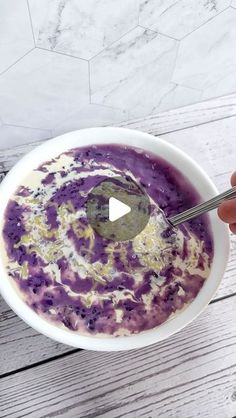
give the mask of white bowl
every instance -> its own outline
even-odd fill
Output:
[[[60,328],[48,322],[34,312],[31,308],[27,306],[16,292],[6,272],[3,260],[5,256],[4,243],[0,233],[0,290],[4,298],[13,311],[29,325],[46,336],[65,344],[80,348],[105,351],[125,350],[143,347],[161,341],[183,328],[202,312],[216,292],[225,271],[229,253],[229,235],[227,227],[219,220],[215,210],[210,215],[214,244],[214,256],[210,274],[195,300],[183,311],[175,317],[158,327],[133,336],[110,338],[101,338],[90,336],[83,336]],[[92,128],[68,133],[48,141],[36,148],[21,159],[7,175],[0,186],[0,231],[1,229],[6,205],[23,178],[33,169],[48,160],[71,148],[94,144],[109,143],[122,144],[139,147],[152,152],[168,161],[178,169],[188,178],[204,200],[211,198],[217,194],[217,189],[207,175],[188,155],[161,139],[138,131],[119,128]]]

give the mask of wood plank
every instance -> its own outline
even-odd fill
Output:
[[[210,100],[157,114],[121,123],[119,126],[132,129],[136,129],[158,135],[183,129],[197,125],[206,123],[236,115],[236,93],[230,95]],[[42,143],[43,141],[35,142],[0,151],[0,172],[8,171],[20,158],[36,146]]]
[[[17,161],[27,153],[33,149],[37,146],[44,142],[45,141],[35,141],[35,142],[27,144],[16,146],[17,147],[1,150],[0,151],[0,173],[6,172],[10,170]]]
[[[226,119],[162,136],[168,141],[180,147],[200,163],[216,183],[220,190],[226,189],[229,185],[229,174],[235,169],[236,142],[235,138],[236,132],[236,117]],[[2,374],[37,362],[71,350],[71,348],[56,343],[37,333],[16,317],[0,298],[0,369]],[[236,282],[235,278],[236,264],[236,237],[234,236],[231,241],[232,248],[230,261],[228,265],[227,271],[215,299],[230,295],[236,292]],[[226,157],[222,158],[222,148]]]
[[[136,129],[156,135],[167,133],[184,129],[198,125],[207,123],[228,117],[236,115],[236,93],[214,99],[213,99],[180,108],[167,111],[131,121],[123,122],[120,126],[132,129]]]
[[[54,341],[40,334],[29,327],[11,310],[0,296],[0,375],[44,360],[72,350],[72,348]]]
[[[144,349],[121,353],[99,353],[83,351],[4,378],[0,382],[0,414],[1,418],[31,418],[61,417],[66,418],[122,418],[126,417],[133,418],[139,417],[189,418],[201,417],[208,418],[233,418],[236,414],[236,324],[235,320],[236,296],[209,306],[206,312],[185,329],[166,341]]]

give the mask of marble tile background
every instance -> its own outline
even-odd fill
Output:
[[[236,92],[236,0],[55,0],[0,0],[0,149],[48,138],[74,129],[118,123],[129,118],[141,117],[230,93]]]

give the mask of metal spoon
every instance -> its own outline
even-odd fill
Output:
[[[231,199],[236,198],[236,186],[234,186],[234,187],[205,202],[187,210],[168,219],[168,220],[172,226],[176,226],[182,223],[190,220],[200,215],[212,210],[216,208],[223,202],[226,200],[230,200]]]

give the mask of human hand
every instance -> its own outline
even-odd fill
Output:
[[[220,219],[229,224],[229,227],[231,231],[235,234],[236,234],[236,198],[234,199],[223,202],[219,207],[218,210],[218,214],[220,218]],[[231,182],[232,186],[236,186],[236,172],[232,175],[231,180]]]

